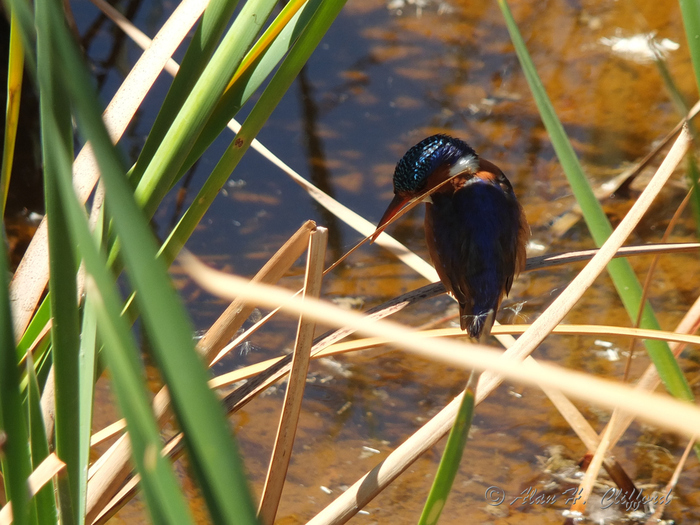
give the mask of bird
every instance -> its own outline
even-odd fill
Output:
[[[472,339],[480,340],[489,335],[497,311],[504,296],[509,294],[515,276],[524,269],[526,261],[526,244],[530,234],[530,229],[523,209],[516,197],[511,184],[501,169],[491,162],[479,156],[466,142],[445,134],[437,134],[427,138],[410,148],[397,164],[393,176],[394,197],[380,220],[372,239],[376,239],[386,224],[409,202],[419,198],[426,204],[424,228],[427,246],[433,264],[448,293],[459,303],[460,326]]]

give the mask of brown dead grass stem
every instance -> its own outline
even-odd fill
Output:
[[[700,336],[672,332],[601,325],[567,325],[563,324],[556,327],[551,334],[566,335],[612,336],[662,340],[670,343],[675,342],[700,346]],[[263,361],[217,376],[210,380],[209,384],[211,388],[216,389],[230,386],[241,381],[260,375],[274,365],[285,359],[285,355]],[[324,357],[335,356],[374,348],[391,343],[386,338],[364,338],[333,344],[313,354],[310,359],[319,359]],[[106,441],[125,429],[125,421],[121,419],[96,432],[92,437],[91,446],[93,447]],[[419,331],[414,334],[416,338],[463,337],[463,332],[456,328],[440,329]],[[495,325],[492,330],[492,335],[513,335],[522,334],[530,325]],[[595,448],[597,441],[590,440],[594,446],[588,448]],[[567,398],[566,402],[571,403]]]
[[[304,393],[316,323],[300,316],[292,364],[280,420],[258,512],[258,517],[262,525],[272,525],[277,511],[291,455]],[[310,234],[303,297],[312,297],[318,299],[320,295],[324,265],[324,259],[328,236],[328,230],[320,227]]]
[[[131,470],[130,460],[131,448],[127,435],[123,435],[90,467],[87,497],[87,521],[93,521],[118,491]],[[253,307],[235,299],[199,342],[196,348],[208,364],[213,357],[235,333],[252,312]],[[307,221],[297,231],[263,267],[254,278],[252,282],[276,283],[307,248],[310,234],[317,227],[313,221]],[[162,388],[156,395],[153,402],[155,415],[161,426],[168,418],[169,396],[166,388]]]
[[[46,484],[51,482],[55,477],[64,473],[66,465],[62,460],[57,457],[55,453],[52,453],[44,459],[30,475],[27,481],[28,489],[30,498],[35,496]],[[9,525],[13,522],[12,509],[12,504],[9,502],[4,505],[0,511],[0,525]]]
[[[690,439],[675,469],[673,474],[661,494],[659,503],[654,512],[645,523],[645,525],[654,525],[658,524],[669,501],[668,497],[674,489],[677,483],[681,473],[686,463],[690,453],[695,443],[696,439]]]

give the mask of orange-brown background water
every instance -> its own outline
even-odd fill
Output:
[[[539,117],[496,2],[485,0],[389,4],[384,0],[351,0],[259,137],[264,144],[304,176],[354,210],[376,223],[391,197],[392,168],[408,147],[437,131],[458,135],[507,173],[528,216],[533,232],[532,255],[594,247],[583,221],[562,234],[553,232],[552,223],[575,203]],[[668,67],[682,94],[692,103],[698,98],[677,2],[607,2],[554,0],[542,2],[512,2],[511,7],[546,89],[592,184],[600,184],[641,158],[680,119],[656,66],[617,53],[603,40],[651,33],[680,45],[668,53]],[[465,385],[466,374],[384,348],[312,364],[291,466],[277,517],[280,523],[304,523],[372,467],[456,395]],[[440,523],[562,523],[567,488],[585,448],[541,392],[506,382],[477,409],[470,442]],[[251,276],[306,218],[330,228],[328,264],[361,239],[358,234],[319,207],[283,174],[250,150],[187,247],[217,267]],[[380,248],[368,245],[324,280],[323,298],[364,310],[427,282]],[[646,495],[666,484],[686,443],[679,437],[635,423],[613,453]],[[72,4],[105,100],[111,96],[139,53],[83,0]],[[416,523],[439,459],[442,445],[424,455],[360,514],[353,523]],[[232,419],[255,495],[260,495],[284,391],[283,385],[250,403]],[[700,271],[697,254],[662,256],[649,295],[663,328],[672,330],[697,295]],[[615,339],[601,343],[593,337],[550,337],[534,355],[564,366],[616,379],[622,378],[627,341]],[[503,323],[532,321],[572,279],[581,265],[521,275],[499,317]],[[295,320],[276,320],[216,369],[226,370],[287,352],[294,340]],[[566,320],[572,323],[631,325],[608,277],[603,276]],[[631,243],[656,242],[685,194],[684,174],[678,174],[634,233]],[[692,455],[665,516],[683,524],[700,522],[700,470]],[[201,292],[180,275],[174,275],[199,330],[206,329],[226,305]],[[175,6],[172,2],[120,3],[138,26],[152,36]],[[127,153],[137,152],[168,84],[162,79],[124,141]],[[455,311],[445,296],[415,305],[397,317],[402,322],[415,327]],[[426,259],[420,207],[389,231]],[[186,186],[190,200],[231,137],[225,135],[196,167]],[[633,190],[603,203],[613,223],[620,220],[639,190]],[[163,236],[179,213],[174,192],[156,218],[158,232]],[[117,417],[103,384],[95,428],[101,428]],[[529,487],[559,497],[556,503],[536,504],[513,500]],[[671,239],[696,241],[694,221],[688,209]],[[138,499],[120,512],[115,522],[134,523],[145,519]],[[600,431],[610,414],[593,407],[578,405],[596,430]],[[697,352],[691,349],[681,363],[692,384],[697,377]],[[484,493],[489,486],[499,486],[507,496],[503,505],[489,506]],[[283,284],[296,289],[303,278],[301,262]],[[648,364],[640,344],[632,369],[633,378]],[[651,260],[632,260],[641,280]],[[616,508],[607,523],[623,523],[624,510]],[[182,477],[196,509],[201,509],[190,481]],[[607,357],[605,342],[620,352],[618,362]]]

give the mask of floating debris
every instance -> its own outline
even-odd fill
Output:
[[[654,61],[657,56],[664,58],[669,52],[678,50],[681,45],[667,38],[658,41],[654,39],[655,33],[652,32],[626,37],[617,36],[600,38],[599,42],[603,45],[609,47],[614,54],[626,59],[639,63],[648,63]]]
[[[397,16],[402,16],[407,8],[415,8],[416,17],[421,17],[424,10],[429,10],[437,12],[438,15],[448,14],[454,12],[454,8],[449,4],[441,0],[389,0],[387,4],[387,9]]]

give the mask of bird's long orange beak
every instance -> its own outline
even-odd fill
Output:
[[[410,197],[401,196],[396,194],[384,213],[377,226],[375,233],[370,238],[370,243],[374,242],[384,229],[390,220],[411,200]]]

